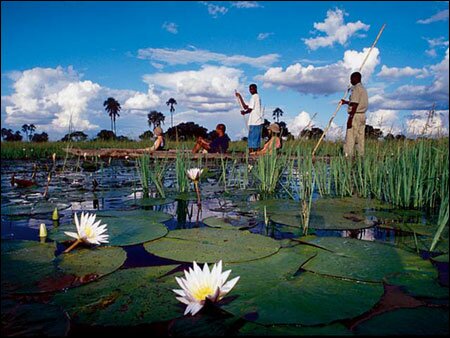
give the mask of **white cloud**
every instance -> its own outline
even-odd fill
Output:
[[[170,22],[164,22],[164,25],[163,23],[162,28],[169,32],[173,34],[177,34],[178,32],[178,25],[176,23]]]
[[[375,127],[373,128],[378,128],[382,131],[384,136],[390,133],[394,135],[401,133],[403,129],[399,125],[400,120],[399,119],[399,110],[393,110],[379,109],[381,110],[370,111],[366,114],[367,116],[366,124]]]
[[[208,10],[208,12],[213,18],[217,18],[219,14],[223,15],[227,13],[228,11],[228,9],[226,7],[213,4],[214,3],[209,3],[205,1],[201,1],[200,3],[206,6]]]
[[[447,110],[435,111],[430,117],[430,110],[421,110],[417,111],[413,111],[410,117],[406,119],[406,132],[408,136],[421,136],[436,137],[446,135],[448,135],[448,131],[449,111]]]
[[[131,97],[126,100],[122,107],[124,109],[141,110],[145,110],[159,106],[161,103],[160,98],[154,92],[154,87],[150,85],[147,93],[137,93]]]
[[[255,8],[264,7],[256,1],[234,1],[236,2],[232,2],[232,6],[238,8]]]
[[[257,37],[257,40],[264,40],[275,33],[271,32],[267,32],[265,33],[259,33]]]
[[[403,77],[413,77],[422,78],[428,76],[428,71],[424,68],[420,69],[416,68],[412,68],[408,66],[406,67],[401,68],[393,67],[388,67],[385,65],[383,65],[381,71],[376,75],[379,77],[385,78],[387,80],[394,80]]]
[[[361,30],[367,31],[371,25],[367,25],[358,20],[357,22],[350,22],[346,24],[344,22],[344,15],[348,15],[345,12],[339,9],[328,10],[326,19],[322,22],[318,22],[314,23],[314,28],[319,32],[325,33],[327,35],[304,39],[303,40],[310,50],[315,50],[321,47],[331,46],[336,42],[342,45],[346,43],[348,39],[356,33]]]
[[[236,102],[234,94],[234,89],[239,89],[243,72],[238,69],[221,66],[221,67],[206,65],[197,71],[183,71],[171,73],[160,73],[144,75],[143,79],[146,83],[160,87],[168,91],[165,95],[169,95],[176,98],[178,102],[183,102],[183,106],[189,109],[204,112],[224,112],[236,108]]]
[[[362,52],[350,50],[346,51],[342,60],[332,64],[318,67],[312,65],[304,66],[299,63],[288,66],[284,71],[282,67],[274,67],[267,70],[264,75],[257,76],[257,79],[264,82],[264,87],[277,86],[279,89],[290,88],[302,93],[313,94],[323,94],[325,95],[346,90],[349,83],[349,78],[351,73],[358,70],[365,56],[369,49],[365,47]],[[368,80],[376,67],[379,63],[379,50],[374,48],[366,63],[365,67],[362,72],[363,78],[363,83]]]
[[[440,38],[424,38],[427,42],[429,46],[429,49],[425,50],[426,54],[432,57],[436,57],[437,55],[436,48],[448,47],[450,42],[443,37],[438,37]]]
[[[422,19],[417,21],[417,23],[422,24],[429,24],[435,22],[448,20],[449,16],[449,10],[447,9],[440,11],[432,16],[426,19]]]
[[[251,57],[243,55],[227,55],[206,50],[194,49],[193,50],[185,49],[174,50],[165,48],[147,48],[138,50],[138,58],[161,62],[171,65],[184,65],[192,63],[199,63],[203,64],[209,62],[213,62],[229,66],[244,64],[259,68],[265,68],[278,61],[280,56],[277,54],[268,54],[257,57]]]
[[[286,120],[287,125],[291,134],[296,138],[300,136],[301,131],[305,129],[305,127],[312,127],[313,123],[313,122],[309,113],[305,111],[301,111],[297,116],[295,116],[293,120],[287,119]]]
[[[429,110],[434,102],[437,108],[443,110],[448,109],[449,105],[449,50],[447,49],[444,59],[439,63],[429,67],[428,71],[433,78],[429,85],[403,85],[399,87],[394,91],[390,93],[381,92],[369,98],[369,101],[371,109],[415,110]]]

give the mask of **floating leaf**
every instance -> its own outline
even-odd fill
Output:
[[[359,335],[390,336],[390,335],[405,336],[416,335],[431,336],[441,335],[444,336],[449,334],[449,317],[448,308],[444,309],[436,308],[421,307],[410,309],[400,309],[378,315],[368,320],[363,322],[355,328],[355,332]]]
[[[124,204],[127,205],[136,205],[142,207],[150,207],[163,205],[170,204],[175,202],[175,200],[170,198],[138,198],[140,199],[135,199],[129,200]]]
[[[383,293],[383,288],[381,283],[370,284],[328,277],[297,270],[308,261],[314,260],[318,249],[304,245],[299,245],[292,248],[281,249],[278,253],[269,257],[251,262],[235,264],[227,264],[224,269],[231,268],[234,275],[239,275],[240,279],[230,295],[233,299],[224,305],[223,309],[237,316],[245,317],[253,313],[256,322],[262,324],[292,324],[313,325],[327,323],[341,319],[357,316],[367,311],[377,303]]]
[[[275,325],[265,326],[249,322],[247,322],[239,331],[238,335],[243,336],[313,336],[335,336],[352,335],[354,334],[343,325],[338,323],[324,326],[295,326],[291,325],[287,326]]]
[[[96,220],[101,219],[103,224],[107,224],[107,232],[109,235],[109,241],[108,245],[115,246],[123,246],[139,244],[165,236],[168,231],[164,224],[156,222],[159,220],[167,220],[168,217],[172,218],[171,216],[160,212],[136,210],[138,211],[112,211],[108,213],[98,214]],[[74,224],[69,224],[54,228],[49,233],[49,238],[61,242],[73,240],[63,232],[67,231],[76,232],[76,228]],[[119,216],[114,218],[114,215]]]
[[[69,319],[58,305],[34,303],[30,304],[20,304],[15,301],[2,299],[1,303],[2,321],[2,335],[11,337],[36,336],[66,336],[69,330]]]
[[[209,217],[202,220],[202,222],[209,226],[214,228],[218,228],[232,230],[239,230],[239,226],[235,226],[229,223],[223,218],[213,217]]]
[[[2,291],[21,293],[48,292],[76,286],[89,282],[118,269],[126,259],[126,252],[120,248],[110,247],[103,247],[88,249],[80,247],[69,253],[54,257],[55,243],[43,243],[28,241],[2,241],[2,265],[1,269],[2,283]]]
[[[432,258],[432,261],[443,263],[449,263],[449,254],[443,254],[445,255],[440,255]]]
[[[55,295],[54,302],[60,305],[69,313],[71,318],[77,323],[92,325],[115,326],[129,326],[169,320],[182,315],[183,305],[176,299],[172,289],[177,288],[177,283],[173,277],[160,280],[160,278],[177,266],[171,264],[170,266],[150,267],[120,270],[95,282]]]
[[[279,243],[271,238],[242,231],[207,228],[203,228],[176,230],[172,231],[164,238],[144,244],[145,249],[149,252],[158,256],[179,261],[192,262],[192,261],[214,263],[222,260],[225,262],[241,262],[248,261],[268,256],[278,251],[280,247]]]

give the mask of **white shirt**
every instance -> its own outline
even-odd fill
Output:
[[[360,82],[354,86],[352,88],[351,94],[349,100],[349,102],[359,103],[356,110],[356,113],[364,113],[367,111],[368,107],[368,96],[367,91]],[[348,108],[348,112],[352,112],[352,108],[349,104]]]
[[[251,96],[251,98],[247,108],[252,109],[252,110],[249,116],[248,125],[260,125],[264,123],[264,118],[263,113],[261,109],[261,100],[259,96],[260,95],[256,93]]]

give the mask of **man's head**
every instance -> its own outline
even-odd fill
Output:
[[[355,85],[361,82],[361,73],[357,72],[355,72],[351,74],[350,80],[352,85]]]
[[[224,135],[226,130],[226,128],[224,124],[218,124],[216,127],[216,133],[217,133],[219,137]]]
[[[252,95],[256,93],[257,93],[257,85],[255,84],[250,84],[249,87],[249,91]]]

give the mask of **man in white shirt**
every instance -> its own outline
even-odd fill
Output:
[[[350,78],[352,86],[351,93],[349,100],[341,100],[343,104],[348,104],[348,113],[349,115],[347,123],[347,129],[344,147],[345,156],[352,158],[354,155],[355,144],[358,155],[363,156],[364,154],[365,128],[366,117],[365,114],[368,108],[368,95],[366,90],[361,83],[361,74],[357,72],[352,73]]]
[[[241,115],[250,114],[248,122],[249,129],[248,140],[248,147],[250,152],[258,151],[260,149],[262,136],[262,131],[264,120],[263,112],[261,108],[261,100],[257,91],[257,84],[250,84],[249,91],[252,95],[248,105],[244,102],[241,95],[236,92],[236,95],[240,101],[243,108],[241,111]]]

